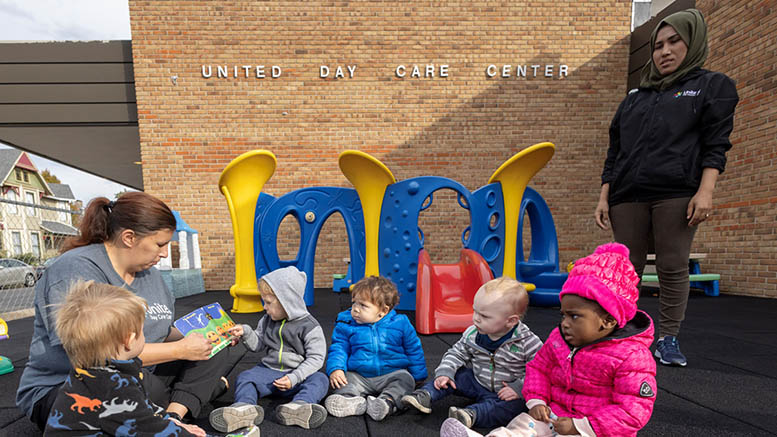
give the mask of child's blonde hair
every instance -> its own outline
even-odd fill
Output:
[[[270,294],[275,295],[274,291],[273,291],[271,286],[263,279],[259,280],[258,288],[260,295],[266,294]]]
[[[85,368],[103,365],[110,359],[116,357],[120,349],[132,333],[139,336],[143,328],[147,305],[144,299],[123,288],[93,281],[77,281],[70,288],[64,302],[56,313],[56,331],[74,368]]]
[[[506,300],[506,305],[510,305],[513,314],[519,315],[522,319],[527,310],[529,301],[528,293],[523,285],[519,281],[507,276],[503,276],[489,281],[482,285],[480,289],[485,294],[498,293],[500,297]]]
[[[351,291],[352,297],[356,297],[364,294],[370,302],[381,308],[385,305],[390,310],[394,308],[399,302],[399,296],[398,291],[394,283],[390,280],[386,278],[378,276],[368,276],[358,281],[353,287]]]

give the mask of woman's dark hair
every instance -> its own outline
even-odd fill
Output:
[[[63,246],[62,252],[79,247],[113,240],[123,229],[129,229],[135,232],[138,236],[143,237],[161,230],[176,230],[176,220],[170,209],[165,203],[153,196],[143,192],[128,192],[123,194],[115,201],[110,201],[104,197],[98,197],[91,200],[86,208],[79,227],[80,235],[66,240]]]

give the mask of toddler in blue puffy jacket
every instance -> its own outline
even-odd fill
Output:
[[[358,281],[351,290],[352,308],[338,314],[328,355],[326,369],[334,393],[325,400],[326,410],[333,416],[342,417],[367,413],[374,420],[379,421],[396,412],[401,397],[413,391],[416,383],[427,379],[427,370],[420,340],[407,317],[396,313],[393,309],[400,301],[396,286],[387,278],[371,276]]]

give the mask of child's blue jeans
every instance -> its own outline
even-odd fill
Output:
[[[430,393],[432,402],[454,394],[472,399],[476,402],[466,407],[475,411],[475,418],[474,427],[492,428],[506,425],[516,416],[522,412],[526,412],[525,401],[521,398],[510,401],[504,401],[498,398],[497,392],[492,392],[481,385],[476,379],[471,368],[460,368],[457,372],[454,379],[457,389],[449,387],[441,390],[435,389],[433,380],[424,385],[422,389]]]
[[[327,394],[329,381],[326,375],[321,372],[316,372],[290,389],[285,391],[280,390],[273,385],[273,381],[286,375],[289,371],[280,371],[268,368],[262,365],[258,365],[253,368],[240,373],[237,379],[235,394],[235,402],[246,403],[256,405],[259,397],[276,396],[284,398],[292,397],[292,401],[302,401],[308,403],[319,403]]]

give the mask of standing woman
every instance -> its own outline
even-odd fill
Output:
[[[239,350],[218,354],[208,360],[212,345],[201,335],[182,336],[173,326],[175,299],[166,287],[158,270],[152,267],[162,258],[168,256],[168,244],[176,228],[176,220],[169,208],[161,200],[142,192],[124,193],[116,202],[103,197],[93,199],[88,205],[80,225],[80,235],[67,241],[62,255],[46,270],[36,286],[34,330],[30,348],[30,355],[20,381],[16,400],[17,406],[43,430],[58,389],[70,371],[69,361],[55,330],[56,306],[62,302],[71,284],[77,280],[92,280],[125,288],[145,299],[148,305],[144,328],[147,343],[140,357],[145,367],[143,381],[151,399],[160,406],[166,406],[171,416],[181,418],[189,411],[195,418],[202,407],[225,387],[226,380],[220,380],[234,360],[242,355]]]
[[[630,259],[641,278],[649,247],[654,247],[660,288],[660,313],[656,356],[662,364],[685,366],[687,362],[679,347],[677,339],[687,306],[689,290],[688,260],[694,235],[698,225],[709,218],[713,204],[713,192],[718,175],[724,171],[727,151],[732,147],[729,139],[738,98],[734,82],[724,74],[701,69],[708,55],[706,22],[699,10],[689,9],[668,16],[657,25],[651,36],[652,58],[642,70],[640,88],[631,91],[619,106],[610,126],[610,144],[604,165],[600,198],[595,213],[596,224],[603,229],[612,228],[615,240],[630,248]]]

